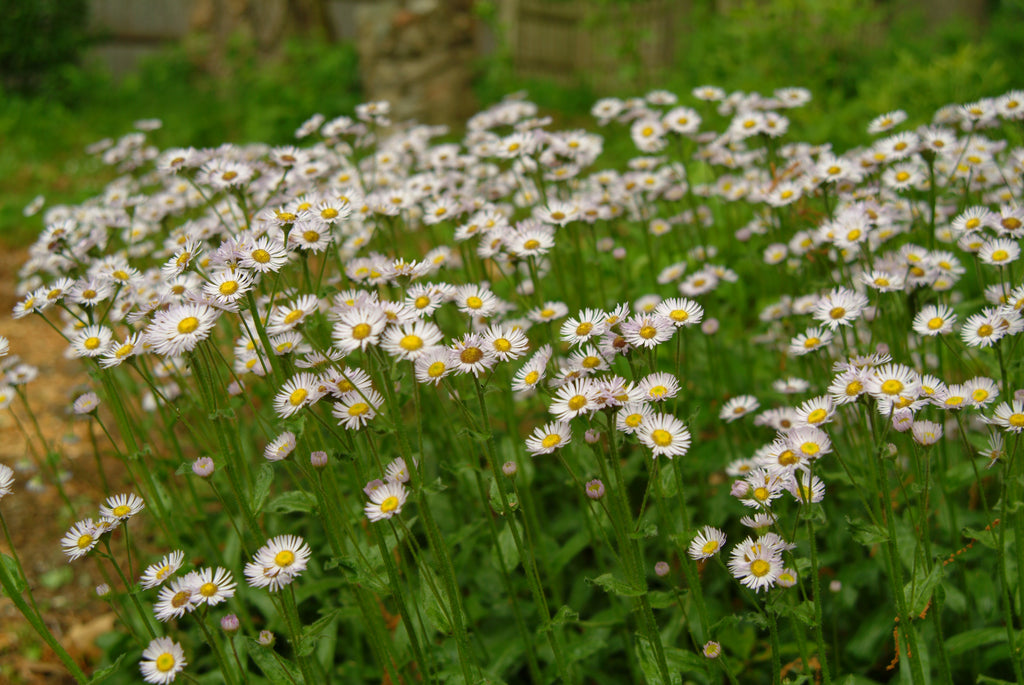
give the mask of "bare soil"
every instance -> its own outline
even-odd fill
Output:
[[[48,446],[42,446],[27,410],[18,401],[8,410],[0,410],[0,462],[15,469],[15,491],[0,500],[0,510],[26,573],[31,591],[46,624],[88,674],[101,652],[94,642],[97,636],[114,628],[114,615],[107,604],[96,597],[95,586],[104,582],[95,559],[85,558],[70,564],[61,549],[60,540],[75,520],[94,516],[106,495],[128,490],[122,465],[111,455],[108,441],[97,431],[102,463],[113,492],[104,493],[86,421],[74,417],[69,408],[74,397],[89,388],[88,379],[77,361],[64,358],[67,346],[63,339],[36,315],[16,320],[10,314],[19,298],[15,291],[17,271],[28,255],[24,249],[6,249],[0,239],[0,335],[9,338],[11,354],[39,368],[39,376],[27,386],[27,400]],[[6,596],[0,595],[0,683],[22,684],[74,682],[64,668]],[[25,487],[39,470],[37,464],[47,449],[60,455],[59,468],[70,475],[63,486],[75,510],[70,512],[45,471],[40,489]],[[10,555],[8,543],[0,537],[0,552]]]

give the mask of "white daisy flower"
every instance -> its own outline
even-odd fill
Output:
[[[369,494],[370,501],[364,506],[364,513],[371,522],[375,522],[390,518],[400,513],[408,497],[408,492],[401,482],[391,481],[377,487]]]
[[[305,570],[311,555],[311,550],[301,537],[290,535],[282,535],[271,539],[255,553],[252,561],[246,564],[244,572],[251,587],[267,587],[270,592],[275,592],[292,581]]]
[[[162,637],[152,640],[142,654],[142,661],[140,661],[140,670],[145,682],[157,685],[166,685],[174,681],[178,673],[188,665],[181,645],[168,637]]]

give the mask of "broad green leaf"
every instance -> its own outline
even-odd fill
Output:
[[[574,557],[582,551],[589,544],[590,536],[586,530],[578,530],[571,538],[559,546],[554,554],[549,557],[547,563],[551,573],[556,573],[562,571]]]
[[[127,653],[121,653],[115,661],[114,663],[95,671],[89,681],[89,685],[98,685],[103,682],[120,669],[122,663],[127,656]]]
[[[948,654],[954,656],[975,650],[983,646],[1005,642],[1007,638],[1006,628],[1001,627],[992,627],[971,630],[958,634],[947,639],[945,643]],[[1020,639],[1019,630],[1016,639]]]
[[[25,591],[27,584],[25,580],[22,576],[14,559],[6,554],[0,553],[0,561],[4,566],[6,571],[6,575],[10,580],[13,585],[13,591],[19,594]],[[5,590],[9,592],[11,589],[5,586]]]
[[[862,545],[869,547],[878,544],[888,541],[889,537],[887,531],[881,527],[864,521],[847,517],[846,519],[852,530],[852,535],[855,540]]]
[[[636,587],[629,583],[615,578],[610,572],[593,579],[587,579],[586,582],[600,587],[607,592],[620,596],[627,597],[638,597],[644,594],[646,590]]]
[[[274,476],[272,464],[268,462],[263,464],[257,472],[255,481],[250,496],[250,508],[255,516],[260,513],[269,495]]]
[[[518,565],[520,560],[518,551],[516,547],[511,526],[516,525],[515,521],[509,520],[498,534],[497,539],[498,550],[492,549],[493,565],[500,570],[502,559],[504,562],[504,567],[506,571],[510,571]],[[500,559],[497,553],[500,551]]]
[[[977,529],[966,527],[961,530],[964,536],[980,543],[984,546],[990,549],[997,549],[998,545],[998,538],[995,529]]]
[[[943,566],[937,563],[925,577],[918,577],[907,583],[904,589],[905,596],[909,602],[909,611],[916,616],[923,612],[931,599],[933,591],[942,578],[943,574]],[[919,571],[918,575],[923,575],[923,571]]]
[[[308,513],[313,511],[317,505],[316,497],[312,494],[305,491],[295,490],[280,494],[272,499],[267,506],[267,511],[273,513],[293,513],[297,512]]]
[[[273,653],[273,647],[267,647],[260,645],[258,641],[252,638],[246,637],[245,642],[248,648],[248,652],[254,661],[272,683],[278,683],[301,682],[302,677],[297,666],[280,655]]]
[[[563,605],[550,620],[547,626],[542,627],[541,630],[546,630],[548,626],[559,626],[577,622],[579,619],[579,614],[569,606]]]
[[[808,600],[794,604],[790,604],[787,602],[779,602],[769,606],[780,616],[791,617],[808,626],[814,626],[814,607],[813,602]]]
[[[303,657],[312,654],[319,640],[326,636],[328,630],[334,628],[341,610],[333,610],[314,622],[304,628],[300,637],[297,652],[298,656]]]

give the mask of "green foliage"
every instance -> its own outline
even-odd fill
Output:
[[[228,140],[282,144],[292,141],[295,128],[307,117],[318,110],[329,116],[351,111],[360,100],[356,55],[353,45],[298,40],[287,43],[280,57],[263,62],[241,42],[232,46],[223,78],[207,72],[180,46],[143,61],[138,70],[119,81],[96,67],[50,65],[46,83],[60,82],[60,88],[47,88],[33,95],[14,91],[0,93],[0,178],[5,178],[5,201],[0,204],[0,236],[6,244],[28,244],[35,230],[20,211],[38,194],[59,193],[63,202],[77,202],[97,193],[114,175],[94,158],[83,158],[84,147],[100,139],[125,134],[137,119],[159,117],[165,128],[153,135],[158,144],[166,139],[180,145],[213,146]],[[0,61],[9,45],[0,33]],[[8,30],[0,21],[0,32]]]
[[[5,89],[20,92],[34,92],[59,85],[59,75],[62,67],[76,63],[83,48],[87,43],[86,22],[88,14],[88,0],[1,0],[0,5],[0,59],[0,84]]]
[[[993,2],[989,23],[983,27],[959,17],[935,26],[918,6],[906,2],[868,3],[852,0],[821,2],[814,0],[739,0],[720,10],[714,3],[694,3],[684,12],[677,12],[676,55],[674,62],[662,71],[645,69],[635,46],[650,39],[644,27],[621,25],[622,46],[615,47],[618,74],[611,78],[585,73],[550,80],[516,77],[510,49],[504,44],[482,63],[476,91],[481,102],[494,102],[510,90],[525,89],[540,106],[556,110],[569,118],[585,117],[597,96],[641,96],[646,88],[660,87],[683,96],[699,85],[711,84],[732,90],[767,92],[792,85],[808,88],[815,98],[809,106],[792,114],[810,142],[830,141],[839,150],[862,143],[864,123],[879,113],[904,108],[916,124],[945,104],[967,102],[1022,85],[1014,71],[1024,40],[1016,29],[1024,22],[1024,1]],[[584,5],[591,10],[580,24],[588,27],[613,20],[619,8],[651,4],[642,0],[594,0]],[[493,24],[496,35],[504,35],[491,2],[477,2],[482,17]]]

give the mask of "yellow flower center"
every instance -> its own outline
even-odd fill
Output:
[[[92,299],[96,297],[98,292],[90,288],[82,291],[81,296],[84,299]],[[34,302],[34,299],[31,299],[26,302],[26,308],[31,307]]]
[[[365,323],[360,323],[352,328],[352,337],[357,340],[363,340],[371,334],[372,329],[370,325]]]
[[[544,448],[551,448],[556,446],[562,442],[562,439],[560,435],[552,433],[547,435],[542,441],[541,443]]]
[[[989,392],[982,388],[978,388],[972,392],[972,399],[976,402],[981,402],[989,397]]]
[[[429,297],[425,295],[420,295],[422,296],[417,297],[414,303],[415,308],[419,309],[423,309],[429,305],[431,301]]]
[[[770,563],[762,559],[755,559],[750,565],[749,569],[751,574],[758,578],[763,577],[769,573],[771,568]]]
[[[274,560],[275,565],[282,567],[287,567],[291,565],[295,562],[295,554],[290,550],[281,550],[275,555]]]
[[[460,359],[463,363],[470,364],[474,364],[480,361],[484,357],[484,353],[480,348],[474,347],[468,347],[460,352]]]
[[[428,367],[427,371],[427,375],[432,378],[436,378],[442,376],[446,369],[445,363],[441,361],[435,361]]]
[[[290,394],[288,402],[293,406],[298,406],[303,403],[309,394],[307,389],[303,388],[297,388]]]
[[[991,325],[987,324],[982,324],[977,330],[977,335],[981,337],[989,337],[994,333],[994,329]]]
[[[654,444],[660,447],[668,447],[672,442],[672,436],[670,432],[662,429],[655,429],[651,435],[651,439]]]
[[[88,350],[95,350],[100,346],[101,342],[100,338],[96,336],[91,336],[84,341],[83,346]]]
[[[799,463],[800,459],[792,450],[786,449],[778,457],[778,463],[783,466],[790,466]]]
[[[640,425],[643,415],[639,413],[635,413],[628,416],[624,419],[624,423],[631,428],[635,428]]]
[[[649,325],[646,325],[640,328],[639,333],[640,337],[646,339],[650,339],[654,338],[657,333],[657,329],[653,326]]]
[[[336,218],[339,214],[338,210],[330,207],[321,210],[320,214],[323,219],[327,220]]]
[[[320,232],[313,230],[308,230],[303,232],[303,239],[308,243],[316,243],[320,238]]]
[[[709,540],[703,545],[701,549],[702,553],[706,555],[710,555],[716,552],[719,548],[719,544],[717,540]]]
[[[238,174],[236,171],[232,171],[228,170],[222,174],[222,179],[225,181],[231,181],[237,178]]]
[[[820,452],[820,446],[813,442],[808,441],[802,444],[800,448],[803,453],[809,456],[814,456]]]
[[[201,585],[199,589],[199,594],[207,598],[212,597],[217,593],[218,589],[217,585],[212,582],[208,582]]]
[[[252,252],[251,256],[254,261],[261,264],[266,264],[271,260],[271,256],[269,252],[263,249],[257,249]]]
[[[601,363],[601,358],[591,355],[584,358],[581,362],[581,366],[585,368],[590,369],[597,368]]]
[[[403,337],[399,343],[399,346],[406,351],[413,352],[422,348],[424,344],[423,340],[418,335],[410,334]]]
[[[836,320],[843,318],[846,314],[846,310],[842,307],[834,307],[829,311],[829,315],[831,319]]]
[[[1012,427],[1019,428],[1024,427],[1024,414],[1020,413],[1014,413],[1008,418],[1008,422]]]
[[[900,381],[896,379],[890,379],[883,382],[880,389],[884,394],[891,395],[895,395],[902,391],[905,385]]]
[[[945,400],[945,404],[952,407],[959,406],[963,403],[964,399],[962,396],[950,396]]]
[[[809,413],[806,420],[809,424],[813,424],[822,422],[827,416],[827,411],[822,408],[817,408]]]
[[[171,600],[171,605],[175,608],[179,608],[186,605],[191,597],[191,591],[182,590],[174,595]]]
[[[528,250],[532,250],[536,249],[540,247],[540,242],[535,239],[529,239],[523,243],[523,248]]]
[[[689,317],[689,313],[685,310],[681,309],[675,309],[670,314],[670,318],[674,321],[678,322],[682,322],[687,321]]]
[[[524,383],[528,385],[533,385],[539,380],[540,374],[538,371],[534,370],[528,373],[524,378]]]
[[[842,169],[838,166],[833,165],[827,169],[827,173],[830,175],[836,175],[840,173]]]
[[[653,127],[647,126],[642,129],[641,134],[645,137],[649,137],[653,135],[654,131]]]
[[[576,335],[581,336],[589,334],[593,328],[593,324],[589,322],[582,322],[577,326],[576,331]]]
[[[79,549],[85,549],[89,547],[92,543],[94,539],[92,535],[88,534],[82,534],[78,539],[76,543]]]
[[[471,296],[467,298],[466,303],[467,307],[473,309],[478,309],[482,307],[483,303],[482,299],[476,296]]]
[[[567,405],[570,410],[574,411],[578,411],[587,405],[587,398],[582,395],[576,395],[569,399]]]
[[[762,486],[755,489],[752,494],[755,499],[762,502],[766,501],[769,497],[770,493],[768,489]]]
[[[380,503],[380,511],[383,513],[389,513],[398,509],[399,503],[399,498],[395,496],[390,496]]]
[[[131,510],[129,506],[123,504],[119,505],[112,510],[113,515],[119,518],[125,516],[130,513]]]
[[[852,397],[860,394],[863,390],[863,385],[859,380],[854,380],[847,384],[845,391],[845,394]]]
[[[504,338],[498,338],[493,341],[492,345],[497,351],[502,353],[510,351],[512,347],[511,343],[508,339]]]
[[[804,341],[804,346],[807,350],[818,346],[821,342],[820,338],[811,336]]]
[[[977,217],[972,217],[965,222],[965,227],[969,229],[974,229],[979,227],[981,223],[980,219],[976,218]]]
[[[1000,249],[995,251],[991,254],[991,259],[998,262],[1007,260],[1009,257],[1009,253],[1005,250]]]
[[[169,653],[163,653],[155,660],[155,666],[158,671],[165,673],[171,671],[174,667],[176,663],[174,656]]]
[[[199,325],[199,318],[192,316],[183,318],[178,324],[177,327],[178,332],[184,335],[190,334],[196,331]]]
[[[356,417],[365,414],[369,411],[369,405],[362,402],[352,404],[348,410],[349,416]]]

